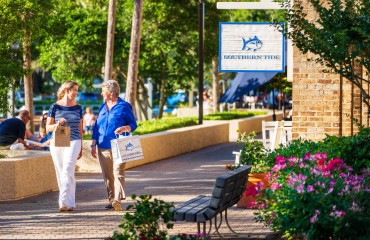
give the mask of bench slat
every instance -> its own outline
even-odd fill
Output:
[[[211,197],[209,196],[207,201],[197,206],[186,212],[185,217],[185,221],[188,222],[198,222],[197,219],[197,214],[204,211],[204,210],[208,208],[209,204],[209,201]]]
[[[197,197],[190,200],[185,203],[181,204],[181,208],[180,206],[175,209],[174,219],[178,221],[185,221],[186,217],[189,213],[190,212],[199,211],[200,206],[203,208],[207,207],[209,205],[208,201],[209,203],[210,196],[207,196],[201,195]]]
[[[198,200],[203,198],[207,196],[203,195],[198,195],[198,196],[187,201],[178,205],[176,208],[177,209],[179,209],[183,207],[188,205],[189,204],[193,202],[198,201]]]

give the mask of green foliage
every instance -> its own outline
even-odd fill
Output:
[[[148,121],[138,122],[138,127],[135,131],[134,134],[140,135],[157,132],[178,128],[197,125],[198,124],[197,119],[196,117],[186,117],[184,118],[171,118],[157,119]]]
[[[276,157],[276,164],[268,174],[271,187],[258,193],[259,197],[255,206],[260,210],[256,214],[258,220],[263,221],[274,230],[282,233],[288,239],[369,239],[370,233],[368,226],[370,219],[369,200],[370,194],[369,169],[363,170],[358,174],[354,173],[351,167],[345,164],[343,160],[338,158],[329,159],[327,154],[323,153],[311,154],[307,153],[299,156],[285,158],[281,156]]]
[[[9,106],[7,106],[7,94],[10,87],[15,79],[21,78],[25,74],[30,73],[23,71],[23,60],[22,55],[28,50],[23,48],[23,45],[30,35],[31,37],[32,44],[31,47],[31,57],[35,60],[38,54],[34,47],[35,43],[39,43],[43,41],[44,37],[52,32],[49,23],[54,15],[54,8],[57,0],[42,1],[34,0],[0,0],[0,86],[0,112],[5,113],[9,110]]]
[[[170,118],[155,119],[147,121],[142,121],[138,122],[138,128],[134,131],[133,135],[141,135],[163,131],[173,129],[185,127],[198,125],[198,121],[197,117],[186,117],[182,118],[172,117]],[[226,112],[218,114],[211,114],[204,117],[205,120],[226,120],[242,118],[263,114],[265,114],[265,112],[258,111],[252,112],[240,111],[242,112]],[[91,135],[84,135],[83,138],[85,140],[91,140]]]
[[[279,73],[274,76],[270,81],[263,85],[266,89],[268,91],[275,89],[287,94],[290,95],[292,94],[292,82],[287,81],[287,71],[283,72],[285,73]]]
[[[232,111],[228,112],[221,112],[209,114],[205,116],[204,115],[204,120],[227,120],[243,118],[249,117],[266,114],[268,112],[264,111]]]
[[[173,204],[169,204],[161,200],[155,198],[152,200],[152,195],[142,195],[137,198],[136,195],[132,195],[132,199],[136,201],[135,205],[128,205],[127,210],[133,209],[135,211],[132,213],[126,212],[123,217],[124,221],[119,224],[119,227],[122,228],[122,232],[115,231],[112,239],[133,240],[156,240],[166,239],[167,233],[167,229],[172,229],[173,225],[171,222],[173,218],[173,214],[170,212],[170,208],[174,207]],[[162,224],[166,225],[164,231],[160,228]]]
[[[98,0],[88,1],[83,4],[78,1],[67,0],[61,1],[56,10],[56,16],[50,23],[54,29],[58,29],[58,32],[48,36],[38,47],[40,51],[40,64],[48,70],[52,71],[54,79],[58,82],[62,82],[68,79],[73,79],[91,88],[93,77],[101,74],[101,70],[104,63],[105,55],[107,20],[107,2]],[[117,44],[116,49],[122,51],[120,44]],[[122,57],[116,62],[123,62]],[[122,37],[118,33],[118,37]]]
[[[360,132],[353,136],[344,137],[328,136],[322,141],[316,142],[309,140],[301,140],[303,139],[294,140],[289,146],[285,147],[281,146],[275,150],[275,151],[268,155],[268,161],[273,161],[277,156],[290,157],[298,157],[303,155],[307,152],[325,152],[328,156],[329,160],[331,158],[338,157],[344,160],[346,164],[354,168],[354,170],[356,173],[364,169],[370,168],[370,145],[368,144],[370,140],[370,128],[360,128]]]
[[[252,132],[248,134],[244,133],[241,133],[239,139],[238,137],[237,143],[243,145],[240,156],[240,164],[247,165],[252,165],[251,173],[263,173],[269,171],[274,164],[274,160],[268,162],[267,155],[267,151],[261,142],[257,140],[254,140],[256,133]]]
[[[366,103],[369,104],[369,95],[366,86],[362,85],[362,81],[367,82],[367,77],[358,71],[356,72],[353,62],[362,65],[370,73],[370,63],[368,47],[370,42],[370,15],[369,11],[370,7],[370,0],[327,0],[324,5],[321,0],[312,0],[306,1],[310,4],[302,4],[303,0],[294,1],[294,5],[289,7],[286,16],[288,22],[290,23],[287,35],[292,40],[296,47],[304,53],[312,52],[314,56],[308,60],[315,61],[346,78],[362,90]],[[286,4],[291,4],[291,0]],[[306,10],[303,6],[307,6]]]
[[[8,96],[9,86],[11,83],[11,81],[0,75],[0,115],[2,114],[6,115],[6,114],[10,109],[8,105]],[[0,58],[1,60],[1,56]],[[0,68],[1,70],[1,66]]]
[[[133,135],[142,135],[147,134],[164,131],[167,130],[179,128],[190,126],[198,125],[198,121],[197,118],[193,117],[187,117],[185,118],[170,118],[156,119],[148,121],[144,121],[138,122],[138,128],[134,131]],[[92,135],[85,134],[83,137],[84,140],[91,140]]]
[[[161,1],[146,1],[144,5],[140,52],[139,70],[141,77],[146,78],[150,77],[157,86],[160,95],[159,108],[159,117],[162,117],[166,97],[172,95],[176,89],[189,89],[197,77],[197,50],[198,46],[197,41],[197,21],[194,21],[194,12],[197,12],[197,1],[179,0],[175,1],[169,0]]]

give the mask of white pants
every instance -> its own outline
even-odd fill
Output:
[[[76,190],[75,171],[76,162],[79,154],[81,150],[81,140],[75,140],[70,142],[70,147],[56,147],[51,145],[50,148],[51,155],[53,160],[56,173],[59,190],[59,207],[65,206],[68,207],[75,208],[75,194]]]

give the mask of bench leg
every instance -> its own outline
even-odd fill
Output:
[[[222,213],[221,211],[220,216],[220,222],[217,226],[217,222],[218,214],[216,215],[214,219],[215,219],[215,228],[216,232],[220,238],[220,239],[224,239],[219,232],[219,229],[222,223],[223,218]]]
[[[221,212],[220,214],[218,214],[214,217],[215,221],[214,224],[215,228],[215,232],[216,232],[220,239],[224,239],[221,235],[219,231],[221,225],[223,220],[223,216]],[[251,236],[247,234],[241,234],[234,231],[231,227],[228,221],[227,210],[227,209],[223,212],[225,212],[224,218],[227,226],[231,232],[238,236],[249,237]],[[220,217],[220,221],[218,224],[217,219],[219,215]],[[209,237],[209,234],[208,235]]]
[[[202,233],[203,233],[207,236],[211,236],[210,235],[212,228],[212,220],[209,220],[209,228],[207,233],[206,230],[206,222],[202,222],[203,226],[203,232],[201,232],[200,222],[197,222],[197,229],[198,235]]]
[[[201,232],[201,229],[200,224],[202,223],[199,222],[197,222],[197,226],[198,236]],[[206,231],[206,222],[203,222],[202,224],[203,226],[203,232],[205,235]]]
[[[250,235],[242,234],[235,232],[231,227],[228,221],[227,214],[227,208],[225,211],[225,221],[230,231],[235,234],[239,236],[245,236],[250,237]]]

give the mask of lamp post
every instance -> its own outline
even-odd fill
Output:
[[[272,99],[273,111],[272,120],[275,121],[276,121],[275,106],[275,93],[274,95],[275,89],[273,89],[272,92]]]
[[[199,56],[198,69],[198,77],[199,81],[198,86],[198,102],[199,112],[198,123],[201,124],[203,123],[203,81],[204,73],[203,75],[204,61],[204,43],[203,39],[204,31],[204,2],[203,0],[199,0],[198,17],[198,25],[199,41],[198,58]]]

